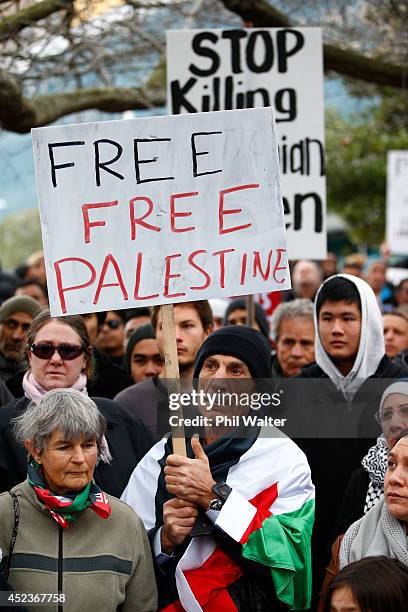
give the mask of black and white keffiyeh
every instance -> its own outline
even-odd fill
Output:
[[[379,501],[384,497],[384,479],[387,466],[387,460],[389,449],[386,441],[384,437],[380,436],[377,440],[376,444],[370,448],[367,454],[362,460],[362,467],[368,472],[369,478],[369,484],[364,507],[364,515]]]

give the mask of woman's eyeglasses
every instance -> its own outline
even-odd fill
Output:
[[[386,409],[382,411],[378,411],[375,415],[376,420],[380,424],[389,423],[392,419],[394,414],[397,413],[401,420],[408,422],[408,404],[405,404],[394,411],[393,409]]]
[[[46,360],[51,358],[54,354],[56,350],[61,358],[61,359],[69,361],[75,359],[81,355],[84,351],[84,347],[80,345],[69,344],[65,344],[55,345],[48,343],[39,343],[37,344],[33,344],[29,347],[31,351],[37,358]]]

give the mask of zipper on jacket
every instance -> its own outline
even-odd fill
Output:
[[[63,589],[63,527],[59,525],[59,534],[58,557],[58,592],[61,596]],[[63,605],[59,602],[58,608],[58,612],[63,612]]]

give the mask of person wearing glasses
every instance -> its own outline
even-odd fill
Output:
[[[26,353],[30,366],[23,379],[24,396],[16,399],[0,409],[0,492],[8,490],[24,479],[27,468],[26,454],[23,446],[16,443],[11,430],[11,420],[24,412],[30,402],[38,403],[48,391],[58,388],[73,388],[87,396],[87,382],[92,373],[92,348],[85,324],[80,316],[68,316],[51,318],[49,311],[45,309],[35,317],[27,335]],[[135,466],[153,444],[151,435],[141,421],[134,416],[126,414],[118,404],[106,398],[94,398],[96,405],[107,421],[107,431],[106,438],[110,453],[114,460],[111,465],[99,464],[95,470],[95,481],[107,493],[120,497]]]
[[[346,532],[350,525],[363,516],[384,497],[384,479],[387,468],[388,454],[395,444],[398,436],[404,431],[408,429],[408,381],[402,380],[388,386],[382,395],[379,409],[375,416],[382,429],[382,434],[378,437],[375,445],[371,447],[361,462],[362,466],[353,472],[345,491],[341,506],[336,520],[334,538]]]
[[[96,465],[107,465],[111,460],[105,437],[106,420],[92,400],[78,389],[55,388],[42,396],[38,403],[33,402],[13,421],[13,433],[29,455],[28,466],[24,480],[7,493],[0,495],[0,548],[4,552],[3,571],[15,592],[26,594],[26,601],[31,611],[30,594],[48,594],[46,599],[36,599],[52,605],[52,610],[115,612],[154,612],[157,608],[157,592],[149,543],[143,523],[131,508],[111,495],[107,495],[93,480]],[[79,350],[75,345],[61,342],[59,351],[71,356]],[[18,513],[20,518],[17,527],[15,517]],[[54,371],[45,376],[56,377]],[[75,358],[67,360],[73,364]]]
[[[112,362],[119,367],[124,368],[124,357],[125,351],[124,347],[125,341],[125,320],[126,312],[123,310],[111,310],[106,312],[106,317],[100,328],[96,341],[96,348],[109,357]]]

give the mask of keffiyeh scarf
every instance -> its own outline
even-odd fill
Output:
[[[383,498],[384,494],[384,479],[387,468],[387,459],[389,450],[385,437],[381,436],[377,440],[376,445],[372,446],[361,462],[364,469],[368,472],[369,478],[369,484],[364,507],[364,514],[366,514],[377,502]]]
[[[33,488],[38,498],[44,505],[52,517],[59,525],[65,529],[69,527],[70,523],[76,521],[78,517],[77,513],[89,507],[103,519],[107,519],[111,513],[111,507],[107,497],[98,486],[91,482],[81,491],[77,493],[61,495],[57,495],[48,489],[45,480],[41,466],[36,461],[32,459],[28,466],[28,482]]]

